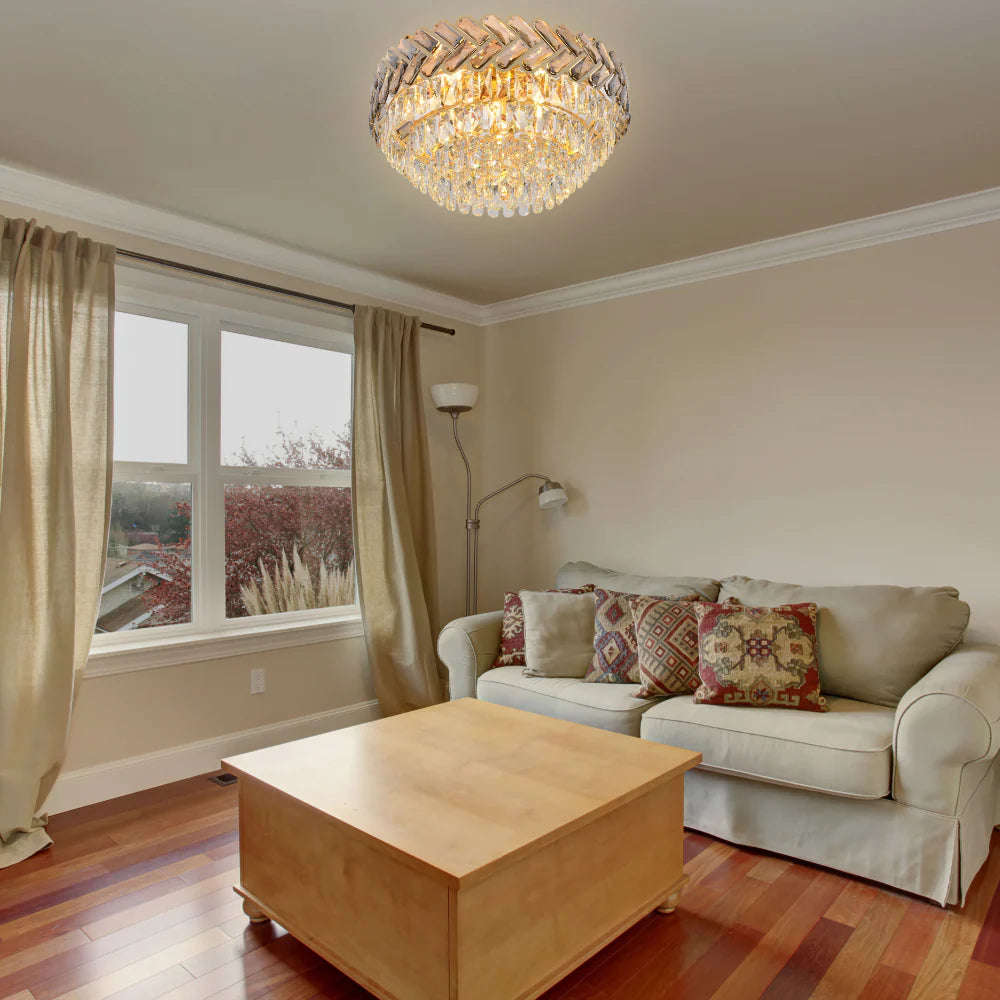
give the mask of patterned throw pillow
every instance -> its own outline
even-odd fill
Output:
[[[594,591],[596,605],[595,616],[594,657],[584,679],[589,682],[602,683],[639,683],[639,673],[636,632],[630,600],[634,597],[640,596],[605,590],[597,586]],[[657,600],[698,601],[698,594],[656,598]]]
[[[634,596],[629,600],[636,631],[639,682],[642,686],[635,697],[646,698],[691,694],[700,686],[699,672],[698,619],[694,611],[695,605],[689,600],[663,599],[646,596]]]
[[[494,667],[511,666],[526,666],[523,604],[518,592],[505,592],[501,633],[501,641],[499,653],[493,665]],[[556,590],[552,589],[546,592],[555,592],[577,594],[592,593],[595,588],[591,583],[580,588]]]
[[[827,710],[826,700],[821,694],[817,647],[817,605],[810,603],[765,607],[748,607],[705,603],[693,606],[699,622],[699,672],[701,683],[695,694],[695,701],[707,704],[786,708],[823,712]]]

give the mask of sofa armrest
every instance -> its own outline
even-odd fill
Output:
[[[904,804],[947,815],[959,815],[1000,748],[1000,646],[984,644],[963,644],[939,663],[904,695],[896,708],[893,743],[894,763],[893,798]]]
[[[450,698],[475,697],[478,677],[491,668],[498,655],[503,615],[502,610],[460,618],[448,623],[440,633],[437,645],[438,656],[448,669],[450,681]]]

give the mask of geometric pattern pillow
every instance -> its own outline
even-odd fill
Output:
[[[518,592],[505,592],[499,654],[493,664],[494,667],[511,666],[526,666],[523,604]],[[591,583],[580,588],[546,591],[576,594],[592,593],[595,589]]]
[[[636,632],[631,603],[633,597],[640,596],[606,590],[598,587],[594,589],[595,601],[595,616],[594,657],[583,680],[598,683],[639,683],[639,669]],[[677,596],[676,600],[694,601],[698,599],[698,594]],[[662,600],[671,598],[656,598]]]
[[[691,602],[671,599],[666,600],[647,596],[632,596],[630,603],[637,637],[638,679],[641,686],[635,697],[646,698],[693,694],[700,685],[699,668],[698,619],[693,609],[696,605]]]
[[[692,605],[698,619],[699,663],[700,685],[695,693],[696,702],[707,704],[786,708],[823,712],[827,710],[826,699],[821,695],[817,635],[817,605],[808,603],[768,607],[749,607],[704,603]]]

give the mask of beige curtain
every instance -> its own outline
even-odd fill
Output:
[[[100,598],[109,510],[111,462],[110,379],[114,296],[114,248],[27,222],[0,218],[2,241],[0,245],[0,868],[10,865],[49,845],[42,808],[63,761],[71,711],[86,661]]]
[[[437,622],[436,599],[437,578],[434,515],[420,369],[420,319],[380,308],[357,306],[354,322],[355,355],[352,477],[358,585],[369,660],[381,709],[388,716],[442,701],[443,689],[434,648],[433,629]]]

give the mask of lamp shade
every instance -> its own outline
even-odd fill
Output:
[[[467,383],[445,383],[432,385],[430,389],[433,402],[439,411],[450,413],[462,413],[471,410],[477,402],[479,391],[478,385]]]
[[[563,505],[567,503],[568,499],[567,495],[560,482],[548,480],[538,489],[538,500],[540,508],[546,509]]]

